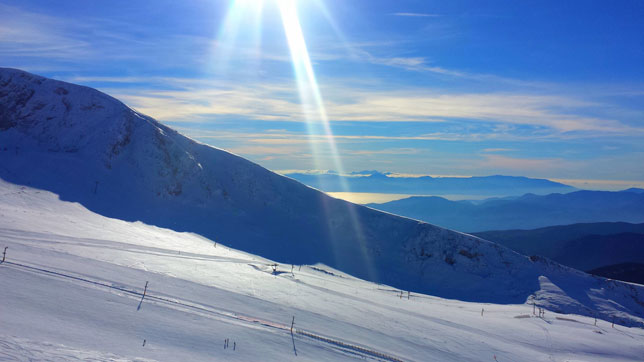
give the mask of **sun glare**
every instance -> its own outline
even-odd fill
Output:
[[[298,14],[298,0],[232,0],[227,16],[220,29],[217,44],[217,60],[220,70],[226,70],[232,51],[243,52],[246,59],[261,58],[262,18],[262,11],[267,2],[277,6],[290,52],[291,60],[299,93],[302,114],[307,124],[309,136],[314,137],[319,141],[320,134],[327,142],[309,142],[314,157],[315,169],[326,169],[323,159],[331,159],[332,167],[340,173],[345,173],[337,148],[329,122],[322,95],[314,71]],[[330,17],[324,6],[318,4],[326,18]],[[350,192],[345,184],[345,191]]]
[[[277,5],[287,42],[298,89],[302,112],[307,128],[310,139],[309,145],[313,156],[316,169],[326,169],[323,159],[331,159],[332,167],[341,174],[345,174],[326,111],[323,98],[315,74],[298,13],[297,0],[272,0],[271,2]],[[234,0],[220,32],[220,39],[225,39],[224,44],[233,44],[238,39],[244,37],[239,32],[243,24],[251,26],[250,34],[252,43],[256,51],[255,55],[260,57],[261,26],[262,10],[265,4],[263,0]],[[366,248],[365,238],[355,205],[345,204],[347,209],[355,240],[360,249],[364,263],[368,268],[367,272],[372,281],[377,279],[372,263]],[[330,18],[329,14],[323,4],[319,4],[323,14],[327,17],[336,32],[337,28]],[[229,53],[234,47],[225,49],[222,59],[227,60]],[[343,192],[350,192],[349,187],[342,178]],[[318,142],[321,134],[326,141],[322,143]]]
[[[270,2],[277,5],[287,41],[298,90],[302,112],[307,128],[310,139],[309,145],[312,153],[316,169],[326,169],[323,159],[331,159],[332,167],[341,174],[345,174],[324,104],[324,100],[317,81],[300,21],[297,4],[298,0],[273,0]],[[220,31],[219,42],[226,45],[220,47],[218,58],[226,64],[231,51],[243,49],[234,46],[235,42],[240,39],[251,43],[254,49],[251,56],[261,57],[262,17],[262,10],[265,5],[265,0],[234,0],[231,4],[227,17]],[[345,204],[354,236],[354,241],[358,244],[364,264],[368,268],[367,272],[372,280],[378,280],[370,257],[367,251],[365,238],[355,205]],[[318,4],[336,32],[338,31],[329,14],[323,4]],[[342,187],[344,192],[350,192],[349,187],[342,178]],[[326,142],[318,142],[321,134]],[[246,34],[241,34],[241,28],[245,29]],[[337,252],[340,248],[334,246],[333,250]],[[339,234],[337,239],[342,239]]]

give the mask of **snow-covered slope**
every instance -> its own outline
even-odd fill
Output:
[[[191,140],[150,118],[134,111],[115,99],[92,89],[44,78],[17,70],[0,68],[0,178],[12,183],[52,191],[63,200],[79,202],[90,210],[105,216],[199,234],[222,244],[283,263],[296,264],[322,263],[357,277],[407,290],[475,302],[520,303],[533,300],[554,310],[599,316],[608,320],[616,316],[629,325],[644,325],[643,287],[599,279],[540,259],[533,260],[485,240],[333,199],[318,191],[276,174],[235,155]]]
[[[484,304],[443,299],[415,293],[401,295],[397,289],[360,280],[323,265],[292,266],[280,264],[272,274],[271,261],[226,247],[191,233],[180,233],[136,222],[132,223],[100,216],[75,203],[62,202],[52,193],[0,181],[0,251],[8,246],[6,260],[0,267],[0,360],[185,361],[318,361],[364,359],[387,361],[640,361],[644,353],[644,331],[604,321],[578,315],[564,315],[547,311],[541,318],[533,314],[533,307],[525,304]],[[292,336],[290,331],[293,315],[296,319]],[[224,339],[229,339],[229,348],[224,349]]]

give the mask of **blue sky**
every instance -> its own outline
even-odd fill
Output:
[[[566,180],[580,187],[612,189],[644,185],[644,24],[644,1],[464,1],[296,0],[298,16],[336,148],[328,146],[328,138],[312,115],[302,111],[302,97],[278,3],[292,0],[182,1],[62,1],[0,0],[0,66],[16,67],[47,76],[95,87],[203,142],[235,152],[273,170],[338,169],[337,155],[345,172],[370,169],[407,174],[454,175],[520,175]]]

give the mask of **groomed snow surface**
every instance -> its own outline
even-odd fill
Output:
[[[501,305],[462,302],[413,293],[409,296],[393,288],[359,280],[323,265],[278,265],[274,274],[271,261],[232,249],[191,233],[180,233],[135,222],[131,223],[94,214],[78,204],[61,201],[52,193],[0,181],[0,251],[8,246],[6,261],[0,265],[0,360],[139,360],[187,361],[208,360],[272,361],[315,361],[360,359],[393,361],[641,361],[644,357],[644,330],[616,325],[613,329],[610,322],[576,315],[565,315],[546,311],[543,317],[535,316],[531,305]],[[292,317],[296,322],[291,334]]]

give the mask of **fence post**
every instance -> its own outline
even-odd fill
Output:
[[[294,320],[295,317],[293,315],[292,322],[290,330],[290,333],[293,334]]]
[[[141,309],[142,304],[146,295],[148,285],[148,281],[146,281],[146,282],[143,294],[139,304],[137,307],[137,311]]]
[[[5,261],[6,254],[8,247],[5,247],[4,250],[3,254],[2,263],[6,262]]]

